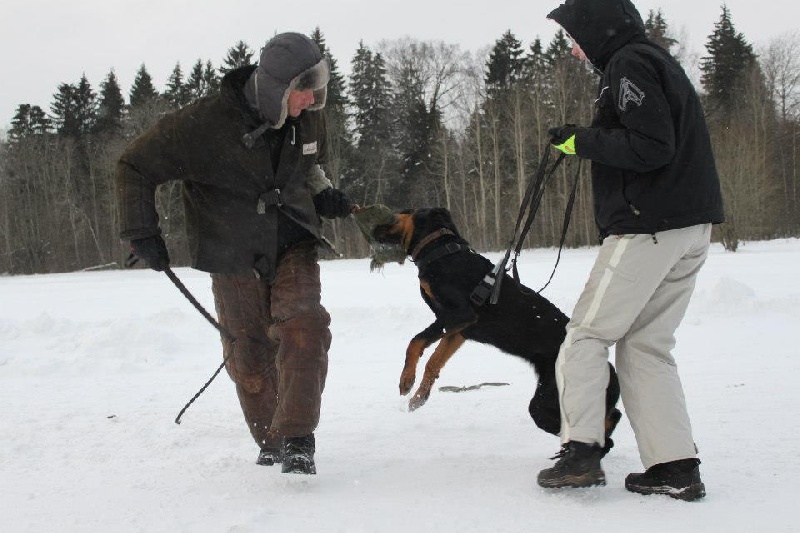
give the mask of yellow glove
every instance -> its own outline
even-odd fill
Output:
[[[568,155],[575,155],[575,141],[577,135],[573,134],[564,142],[560,144],[554,144],[554,147],[559,150]]]
[[[570,125],[549,129],[548,132],[551,137],[550,142],[555,148],[568,155],[575,155],[576,153],[575,145],[576,135],[575,131],[577,127]]]

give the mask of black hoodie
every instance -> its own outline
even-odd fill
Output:
[[[698,95],[682,68],[670,54],[647,39],[641,16],[629,0],[567,0],[547,16],[561,25],[582,49],[591,63],[602,73],[594,118],[590,127],[577,129],[575,144],[577,156],[592,160],[592,171],[595,217],[601,235],[653,233],[705,223],[721,223],[724,219],[722,198],[709,135]]]

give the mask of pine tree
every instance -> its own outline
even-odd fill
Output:
[[[122,130],[122,121],[124,112],[125,104],[119,84],[116,75],[112,69],[100,86],[101,89],[98,108],[96,128],[95,131],[102,134],[115,135],[119,134]]]
[[[209,60],[204,64],[200,58],[194,65],[184,86],[186,90],[187,96],[190,102],[196,101],[206,96],[214,94],[219,91],[219,79],[214,68]]]
[[[346,83],[344,77],[340,72],[338,68],[338,62],[332,55],[328,49],[323,35],[319,27],[316,27],[310,36],[313,41],[317,44],[321,52],[328,62],[330,74],[330,80],[327,89],[327,105],[332,107],[345,106],[348,104],[345,92]]]
[[[351,74],[349,80],[349,92],[352,106],[350,116],[356,138],[356,149],[350,170],[352,191],[360,203],[380,203],[385,201],[389,182],[394,176],[395,159],[392,153],[392,126],[391,122],[392,94],[385,63],[381,54],[372,52],[361,41],[351,63]]]
[[[220,78],[217,73],[210,60],[207,60],[203,73],[203,81],[206,88],[205,95],[209,95],[218,94],[220,87]]]
[[[9,139],[13,142],[15,142],[34,135],[42,135],[49,132],[52,126],[51,122],[44,111],[38,106],[32,106],[29,104],[20,104],[17,109],[11,123],[11,128],[8,133]]]
[[[757,67],[757,60],[751,44],[746,41],[744,36],[735,29],[728,8],[723,5],[720,19],[715,25],[715,31],[709,36],[706,46],[709,55],[702,58],[700,69],[702,73],[701,82],[707,96],[709,111],[720,117],[727,115],[740,105],[745,81],[752,69]]]
[[[429,184],[424,181],[430,162],[435,135],[440,117],[437,109],[428,110],[424,96],[424,83],[418,68],[415,64],[405,64],[400,70],[394,84],[394,93],[392,97],[394,145],[401,159],[400,168],[400,180],[394,183],[390,191],[390,196],[396,206],[420,205],[429,201],[427,193]]]
[[[386,65],[380,53],[374,53],[360,42],[352,63],[352,72],[350,78],[350,91],[352,102],[354,129],[358,137],[359,146],[366,145],[371,143],[386,144],[390,139],[390,114],[392,95],[391,86],[387,76]]]
[[[219,68],[220,72],[223,76],[230,71],[243,66],[254,64],[253,57],[254,53],[245,42],[240,40],[234,46],[229,49],[221,67]]]
[[[132,109],[144,104],[150,103],[158,98],[159,94],[153,85],[151,77],[144,64],[142,64],[135,77],[130,93],[129,101]]]
[[[326,104],[324,110],[326,129],[326,150],[323,168],[334,186],[350,194],[354,193],[353,185],[347,174],[353,163],[353,155],[352,134],[347,124],[347,98],[345,94],[345,81],[337,66],[337,62],[326,46],[324,36],[318,26],[310,36],[317,45],[328,63],[330,76],[327,86]],[[346,230],[340,221],[332,223],[332,237],[337,248],[341,247],[343,243],[342,233]]]
[[[490,92],[509,88],[520,79],[524,66],[524,50],[521,43],[510,30],[507,30],[500,39],[496,41],[486,65],[487,69],[485,77],[485,83]]]
[[[551,66],[564,59],[571,57],[571,51],[572,47],[563,29],[559,29],[550,42],[544,56],[546,60]]]
[[[677,40],[669,36],[668,30],[668,26],[664,17],[661,8],[656,11],[650,9],[647,20],[645,22],[645,28],[646,34],[649,39],[668,51],[679,42]]]
[[[78,122],[79,135],[86,135],[94,130],[97,119],[98,108],[97,96],[84,73],[75,88],[76,117]]]
[[[189,103],[189,99],[183,79],[183,74],[180,63],[179,61],[175,66],[167,81],[166,88],[164,95],[167,101],[173,109],[178,109]]]
[[[531,44],[523,61],[523,67],[521,75],[523,80],[527,82],[535,78],[546,69],[547,62],[541,39],[536,38]]]
[[[58,134],[77,138],[80,134],[80,123],[78,117],[76,88],[72,84],[63,83],[58,86],[57,91],[53,96],[54,100],[51,104],[51,112],[52,120]]]

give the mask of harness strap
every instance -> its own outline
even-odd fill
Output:
[[[462,251],[473,251],[469,246],[459,243],[451,242],[435,249],[423,259],[414,262],[420,270],[429,264],[446,256]]]
[[[512,267],[514,278],[519,282],[519,277],[516,263],[525,239],[537,214],[547,183],[564,159],[566,154],[561,154],[548,170],[550,159],[550,151],[546,148],[536,171],[529,182],[522,200],[515,226],[514,233],[504,256],[474,289],[470,296],[472,303],[477,306],[483,305],[487,300],[492,304],[496,304],[499,298],[501,285],[507,264],[513,251]],[[578,177],[580,170],[579,164],[565,216],[558,258],[556,262],[556,267],[565,241],[570,217],[575,198]],[[555,271],[555,267],[547,283],[551,281]]]
[[[429,244],[433,241],[445,235],[455,235],[452,231],[446,228],[440,228],[440,229],[430,234],[421,240],[410,254],[412,261],[416,262],[416,259],[420,252]]]

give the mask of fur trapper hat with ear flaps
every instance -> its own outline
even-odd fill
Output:
[[[315,103],[307,109],[312,111],[322,109],[325,105],[328,81],[330,76],[328,63],[313,40],[300,33],[288,32],[276,35],[262,49],[258,65],[248,81],[246,89],[248,100],[257,107],[260,117],[272,128],[278,129],[283,126],[287,116],[287,100],[291,90],[313,90]]]

